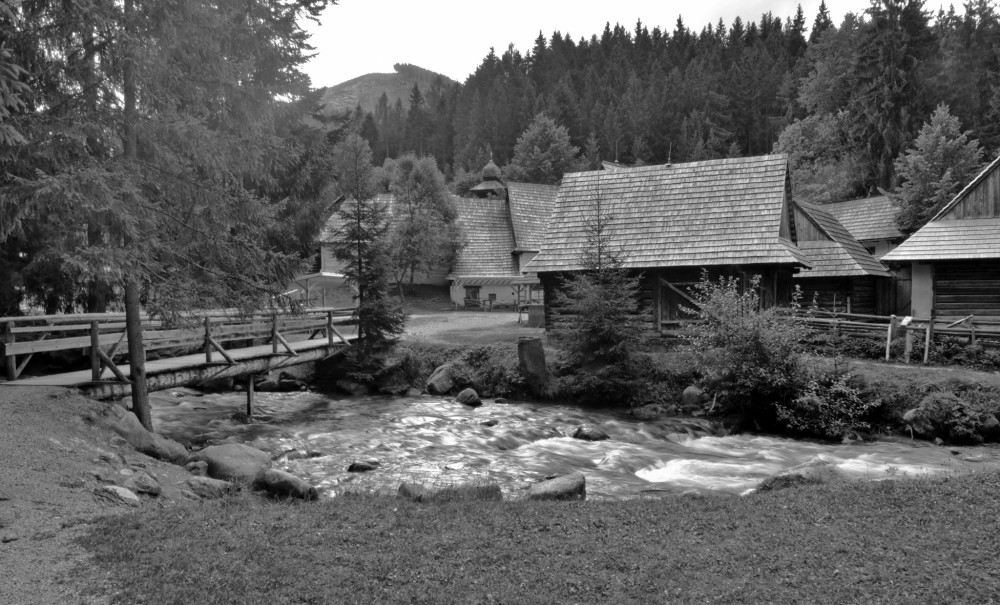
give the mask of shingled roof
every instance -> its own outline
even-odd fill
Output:
[[[811,262],[812,268],[800,272],[795,278],[877,276],[890,277],[892,274],[864,248],[832,214],[826,211],[826,207],[804,202],[794,202],[828,239],[817,239],[805,242],[801,236],[797,244],[799,248]]]
[[[457,279],[469,285],[473,285],[468,278],[521,278],[513,252],[515,239],[506,200],[494,198],[462,198],[457,200],[458,217],[457,221],[467,242],[460,252],[449,276],[450,279]]]
[[[994,259],[1000,258],[1000,218],[996,215],[1000,203],[997,199],[996,178],[985,184],[986,179],[1000,166],[1000,156],[983,170],[928,222],[901,245],[883,257],[884,261],[929,261]],[[978,194],[987,201],[992,211],[984,213],[994,215],[969,218],[957,218],[964,215],[956,211],[980,185],[987,187]]]
[[[856,240],[863,241],[903,238],[903,234],[898,228],[895,221],[896,207],[892,199],[887,196],[876,196],[822,205],[825,209],[837,219],[850,233]]]
[[[582,270],[581,255],[587,244],[585,228],[598,198],[614,218],[608,232],[611,245],[621,247],[626,253],[625,265],[630,268],[647,268],[668,266],[704,266],[738,264],[810,264],[789,239],[781,237],[782,217],[789,191],[787,155],[763,156],[566,174],[539,254],[525,268],[532,272]]]
[[[511,182],[507,186],[511,220],[513,227],[516,249],[520,251],[536,251],[540,250],[544,236],[546,226],[554,209],[559,190],[559,186]]]

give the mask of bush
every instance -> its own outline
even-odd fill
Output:
[[[581,404],[612,407],[619,406],[637,407],[652,404],[659,404],[669,408],[674,406],[679,400],[684,387],[693,382],[693,376],[687,373],[674,373],[663,368],[645,355],[633,355],[629,360],[615,364],[582,368],[572,365],[563,365],[558,371],[557,398]]]
[[[710,281],[704,272],[701,280],[694,288],[693,295],[698,304],[698,309],[690,309],[701,321],[693,326],[693,333],[687,337],[702,373],[701,380],[702,386],[728,408],[742,413],[761,423],[769,424],[775,420],[775,404],[792,402],[803,382],[804,374],[799,355],[805,331],[799,324],[789,321],[776,308],[762,309],[758,292],[760,276],[753,276],[744,290],[738,277],[720,277],[717,282]]]
[[[841,438],[860,431],[866,431],[871,428],[869,422],[863,420],[881,405],[881,399],[866,396],[863,381],[858,377],[836,366],[831,370],[820,371],[811,377],[798,397],[786,404],[779,403],[776,407],[778,419],[793,431],[822,438]]]

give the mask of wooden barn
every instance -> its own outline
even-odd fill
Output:
[[[914,317],[965,317],[969,315],[1000,318],[1000,169],[999,156],[949,202],[942,210],[901,245],[883,257],[884,262],[912,267],[912,290],[911,313]]]
[[[642,291],[635,310],[650,310],[652,333],[662,333],[691,318],[680,307],[691,306],[687,288],[698,280],[703,269],[712,276],[727,275],[740,276],[747,280],[753,275],[761,275],[760,295],[765,305],[784,304],[790,300],[793,271],[810,263],[796,246],[789,173],[785,154],[566,174],[539,253],[525,268],[538,274],[544,290],[546,328],[557,328],[559,316],[555,295],[566,275],[584,270],[582,256],[589,245],[587,225],[593,221],[599,205],[610,217],[605,233],[609,245],[623,251],[625,267],[641,275]]]
[[[886,314],[890,312],[892,297],[892,273],[871,255],[824,206],[797,201],[793,203],[795,230],[798,247],[813,266],[800,271],[792,281],[800,287],[804,295],[803,304],[809,305],[815,302],[820,309],[836,312],[867,314]]]

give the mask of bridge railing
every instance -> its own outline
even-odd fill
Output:
[[[145,316],[141,319],[144,352],[176,348],[189,349],[199,347],[205,351],[206,362],[213,363],[213,353],[218,353],[229,363],[235,363],[223,343],[265,339],[271,342],[274,355],[283,350],[292,356],[296,354],[287,337],[307,335],[310,340],[318,336],[325,337],[331,347],[338,343],[349,345],[348,339],[338,330],[338,326],[354,325],[353,308],[320,308],[298,313],[277,312],[240,316],[228,312],[210,311],[190,314],[186,318],[198,327],[172,328],[155,319]],[[126,353],[128,346],[124,313],[102,313],[98,314],[44,315],[9,317],[0,317],[0,334],[2,338],[7,381],[17,381],[34,354],[64,351],[85,350],[90,360],[93,381],[99,380],[108,369],[121,381],[127,380],[114,362],[115,356]]]

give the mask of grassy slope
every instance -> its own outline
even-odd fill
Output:
[[[163,511],[151,511],[110,519],[93,528],[85,543],[96,555],[94,568],[105,571],[120,589],[114,603],[636,603],[691,602],[981,603],[1000,598],[996,561],[1000,551],[1000,475],[982,474],[941,480],[913,480],[806,488],[739,497],[679,498],[620,502],[540,503],[527,502],[422,504],[360,496],[309,505],[257,504],[248,499]]]

